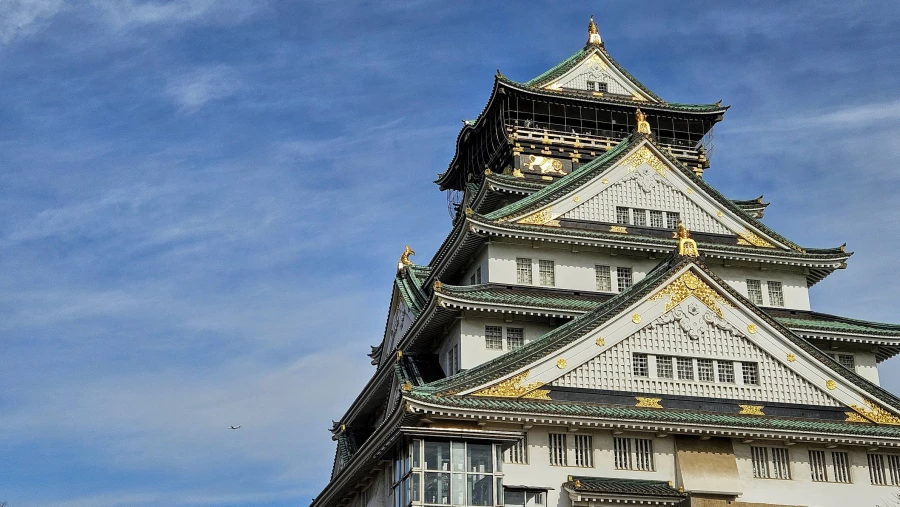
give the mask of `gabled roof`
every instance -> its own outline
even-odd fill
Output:
[[[674,488],[670,482],[634,479],[602,477],[574,476],[569,476],[563,487],[571,492],[580,493],[588,495],[626,495],[630,497],[635,496],[649,499],[654,498],[673,498],[678,500],[688,497],[687,493]]]

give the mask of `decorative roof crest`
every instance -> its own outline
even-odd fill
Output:
[[[592,14],[589,21],[588,32],[588,44],[603,44],[596,24],[595,23]]]
[[[649,135],[651,134],[651,132],[649,124],[646,120],[647,115],[638,108],[635,113],[636,121],[637,119],[637,132]]]
[[[693,257],[698,257],[699,255],[698,249],[695,241],[691,239],[689,231],[684,227],[683,223],[679,223],[676,232],[673,234],[673,238],[679,239],[678,246],[678,254],[682,256]]]
[[[405,268],[405,266],[413,265],[413,261],[412,263],[409,259],[409,255],[416,255],[414,251],[410,247],[410,246],[406,244],[404,252],[401,255],[400,260],[398,264],[398,270],[403,271]]]

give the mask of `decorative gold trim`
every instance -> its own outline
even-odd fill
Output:
[[[691,239],[689,231],[684,227],[683,223],[679,223],[676,231],[672,237],[679,240],[679,250],[678,248],[679,255],[691,257],[698,257],[699,255],[698,249],[695,241]]]
[[[559,227],[560,225],[558,220],[553,220],[552,211],[552,207],[547,207],[518,220],[515,222],[520,224],[543,225]]]
[[[467,207],[464,212],[465,214],[465,216],[470,217],[474,214],[474,212],[471,207]]]
[[[409,245],[406,245],[404,252],[400,255],[399,269],[403,269],[406,266],[413,265],[413,262],[409,261],[409,256],[415,256],[416,254]]]
[[[576,203],[580,201],[580,196],[576,195],[573,198],[573,202],[575,202]]]
[[[738,405],[740,408],[739,415],[757,415],[761,416],[765,415],[763,412],[763,406],[749,405]]]
[[[645,146],[643,146],[633,154],[625,160],[624,164],[632,166],[628,170],[628,172],[633,172],[636,168],[645,163],[649,165],[661,176],[666,177],[669,169],[659,158]]]
[[[733,308],[733,305],[691,271],[687,271],[667,286],[649,298],[649,300],[657,300],[670,295],[670,300],[665,307],[665,312],[669,312],[690,296],[694,296],[717,315],[722,319],[723,315],[721,308],[716,303],[720,303],[727,307]]]
[[[562,358],[559,358],[556,363],[557,368],[561,369],[565,369],[567,367],[567,363],[566,359]]]
[[[433,284],[433,290],[436,292],[440,292],[442,289],[442,284],[439,280],[435,280]]]
[[[752,334],[756,334],[758,331],[758,329],[756,325],[754,324],[749,324],[748,323],[747,328],[748,333]]]
[[[604,178],[601,181],[604,185],[609,183],[608,179]]]
[[[900,425],[900,418],[871,400],[865,399],[864,402],[868,408],[864,408],[857,405],[851,405],[852,409],[866,418],[878,424],[895,425]]]
[[[718,210],[716,214],[718,218],[723,216],[723,213],[720,209],[719,212]]]
[[[786,357],[787,361],[790,362],[795,362],[796,360],[796,356],[792,353],[788,353]]]
[[[605,339],[601,337],[598,337],[595,342],[595,344],[602,347],[603,346],[605,346]]]
[[[408,381],[404,383],[401,388],[404,392],[408,392],[412,391],[413,387],[411,383]]]
[[[639,324],[641,321],[641,315],[637,313],[633,314],[631,319],[634,324]]]
[[[660,409],[664,408],[660,404],[661,398],[636,397],[637,403],[634,407],[649,408],[653,408]]]
[[[638,108],[635,113],[635,117],[637,121],[637,132],[649,135],[651,134],[651,132],[649,124],[646,120],[646,114],[644,113]]]
[[[538,389],[545,384],[539,381],[527,384],[523,384],[530,373],[530,369],[526,371],[493,385],[472,393],[472,396],[539,399],[549,399],[549,390],[542,390]]]
[[[846,417],[845,422],[866,423],[870,423],[873,422],[855,412],[845,412]]]
[[[745,227],[743,231],[736,234],[739,236],[738,244],[751,245],[766,248],[776,248],[772,244],[767,241]]]
[[[524,175],[520,169],[516,168],[517,169],[514,169],[512,173],[513,177],[520,178],[524,178]]]
[[[830,379],[828,379],[825,383],[825,385],[827,389],[832,390],[836,389],[837,385],[837,384],[834,380]]]
[[[626,227],[622,226],[610,226],[610,232],[627,234],[628,232]]]

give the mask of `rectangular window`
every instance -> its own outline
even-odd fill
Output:
[[[632,209],[633,219],[633,224],[637,226],[646,226],[647,220],[647,210],[641,209]]]
[[[772,468],[773,478],[778,479],[791,479],[790,464],[788,449],[777,447],[771,448],[772,462]]]
[[[614,461],[615,469],[622,470],[627,470],[632,468],[632,460],[631,447],[632,439],[614,437]]]
[[[680,213],[676,212],[666,212],[667,228],[672,229],[676,229],[678,225],[681,221]]]
[[[717,365],[718,375],[718,382],[723,383],[735,383],[734,367],[734,363],[729,361],[723,361],[719,360],[721,361],[716,361]]]
[[[768,455],[768,448],[762,447],[751,446],[751,456],[753,472],[753,478],[762,478],[766,479],[771,478]]]
[[[605,82],[598,82],[597,85],[597,91],[601,93],[607,93],[608,89],[608,84]]]
[[[653,457],[652,440],[648,439],[639,439],[614,437],[614,465],[616,469],[623,470],[628,470],[653,471]]]
[[[575,435],[575,465],[579,467],[593,467],[593,456],[592,435]]]
[[[549,440],[550,464],[554,466],[567,466],[566,434],[550,433],[549,436]]]
[[[689,358],[682,358],[678,357],[680,358],[676,358],[677,367],[678,379],[683,380],[694,380],[693,364],[693,360]]]
[[[674,378],[673,362],[673,358],[670,356],[657,356],[656,360],[657,372],[657,377],[670,379]]]
[[[455,345],[447,351],[447,371],[448,375],[452,375],[456,373],[454,369],[455,361]]]
[[[647,354],[639,353],[633,353],[633,374],[638,377],[649,377],[649,369],[648,358]]]
[[[555,265],[553,260],[539,260],[539,267],[540,285],[550,287],[555,287]]]
[[[507,349],[511,351],[523,346],[524,344],[524,328],[506,328],[507,336]]]
[[[527,464],[527,434],[520,440],[504,452],[504,462],[512,464]]]
[[[761,285],[761,280],[747,279],[746,282],[747,284],[748,298],[753,304],[758,305],[762,305],[763,303]]]
[[[778,281],[768,281],[767,284],[769,296],[769,302],[770,306],[784,307],[784,300],[782,287],[782,283]]]
[[[746,385],[759,385],[760,381],[759,374],[758,364],[754,362],[742,362],[741,366],[743,382]]]
[[[697,359],[698,381],[710,382],[714,382],[714,370],[713,368],[714,364],[713,360],[705,359]]]
[[[532,270],[532,259],[528,258],[516,258],[517,270],[517,283],[523,285],[530,285],[533,283]]]
[[[611,273],[610,266],[596,265],[595,270],[596,286],[598,291],[610,292],[612,291],[611,280]]]
[[[596,84],[598,84],[594,81],[587,81],[586,84],[586,89],[590,91],[595,91],[596,89]]]
[[[663,217],[663,213],[661,211],[649,210],[650,224],[651,227],[660,228],[664,227]]]
[[[632,286],[633,282],[632,268],[624,267],[617,267],[617,288],[619,292],[626,290]]]
[[[772,447],[774,448],[751,446],[751,457],[753,472],[753,477],[767,479],[782,479],[786,480],[791,478],[789,456],[787,448]]]
[[[634,469],[644,471],[653,471],[653,459],[652,440],[648,439],[635,439],[635,454]]]
[[[482,271],[481,267],[478,267],[475,272],[475,284],[481,284],[482,282]]]
[[[818,450],[809,450],[809,462],[812,481],[817,482],[825,482],[828,480],[827,469],[825,458],[825,452]]]
[[[849,354],[837,354],[836,358],[839,363],[843,366],[851,370],[855,371],[855,359],[853,355]]]
[[[455,361],[454,366],[454,373],[458,373],[461,369],[460,363],[461,361],[459,348],[459,344],[455,344],[453,348],[455,352],[454,353],[454,357]]]
[[[486,348],[490,350],[503,350],[502,341],[502,328],[498,326],[485,326],[485,338]]]
[[[868,454],[868,459],[871,483],[875,485],[900,485],[900,456],[896,455],[878,454]]]
[[[630,224],[630,217],[629,208],[623,207],[616,207],[616,222],[619,224],[626,225]]]
[[[842,452],[832,451],[832,461],[834,474],[834,481],[841,483],[850,483],[851,481],[850,477],[849,456],[848,452]]]

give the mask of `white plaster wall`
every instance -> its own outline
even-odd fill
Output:
[[[622,255],[614,255],[601,251],[585,249],[573,252],[571,247],[560,248],[550,244],[540,243],[539,248],[513,243],[492,242],[488,247],[490,278],[490,282],[504,284],[517,284],[516,258],[530,258],[533,262],[533,285],[539,285],[538,259],[553,260],[555,264],[555,287],[573,290],[596,291],[595,265],[609,265],[612,269],[613,287],[615,288],[615,268],[620,266],[633,268],[633,282],[638,282],[661,261],[657,259],[643,259]]]
[[[877,360],[875,354],[872,352],[853,352],[855,357],[856,371],[862,377],[880,386],[880,379],[877,364]]]
[[[439,361],[445,373],[449,375],[450,374],[448,360],[448,352],[455,344],[460,344],[460,368],[462,369],[466,368],[465,364],[462,359],[463,349],[466,348],[462,345],[461,334],[461,321],[456,321],[449,329],[448,333],[443,340],[437,350]]]
[[[472,263],[467,267],[463,275],[459,280],[455,281],[455,285],[470,285],[472,275],[475,274],[478,268],[482,269],[481,278],[481,283],[488,283],[489,279],[489,275],[488,248],[482,248],[475,256]]]
[[[740,476],[744,487],[744,494],[738,499],[745,502],[772,503],[813,507],[874,507],[878,505],[891,505],[888,501],[892,496],[900,492],[900,488],[893,486],[875,486],[870,483],[866,453],[863,449],[838,447],[836,451],[849,451],[851,470],[851,483],[812,482],[808,454],[810,447],[800,444],[789,447],[792,479],[788,480],[754,478],[753,474],[750,445],[777,446],[777,443],[755,442],[746,445],[739,440],[733,442]],[[829,451],[823,447],[816,446],[812,449]],[[826,455],[826,461],[830,461],[830,455]],[[830,468],[828,477],[833,477]]]
[[[781,282],[784,298],[785,308],[804,310],[810,310],[809,292],[805,275],[784,271],[755,269],[732,266],[727,267],[721,266],[711,266],[712,271],[729,283],[729,285],[743,295],[747,296],[746,279],[756,279],[762,282],[763,306],[771,306],[766,282],[770,280]]]
[[[507,346],[506,335],[506,327],[524,328],[524,338],[526,344],[538,338],[556,327],[549,324],[513,319],[510,323],[501,318],[496,319],[466,316],[459,321],[461,352],[461,369],[467,369],[472,368],[504,354],[509,351]],[[485,326],[498,326],[503,328],[503,350],[487,349],[485,339]]]

